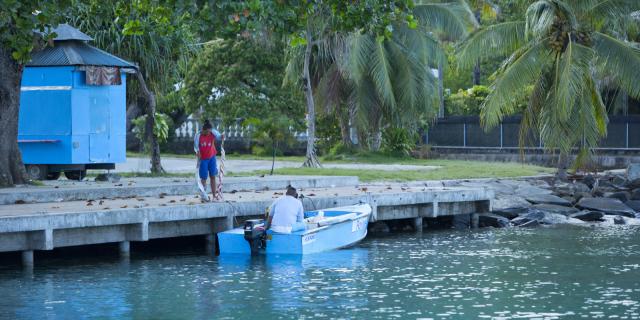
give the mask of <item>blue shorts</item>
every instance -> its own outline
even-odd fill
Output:
[[[209,159],[201,159],[200,162],[199,171],[199,175],[202,180],[206,180],[209,176],[213,177],[218,175],[217,165],[216,161],[216,157],[215,156]]]

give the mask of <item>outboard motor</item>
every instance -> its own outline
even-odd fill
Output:
[[[266,242],[265,231],[262,226],[256,228],[256,226],[265,222],[260,219],[252,219],[245,221],[244,227],[244,237],[249,243],[252,255],[257,255],[260,249],[266,249]]]

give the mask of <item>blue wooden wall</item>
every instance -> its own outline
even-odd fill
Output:
[[[119,163],[125,161],[126,129],[126,77],[122,73],[122,84],[111,86],[89,86],[85,84],[85,73],[76,67],[26,67],[23,76],[19,120],[19,136],[20,146],[25,164],[79,164],[102,163]]]

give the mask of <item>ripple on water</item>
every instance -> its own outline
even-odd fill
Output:
[[[305,257],[218,258],[181,252],[145,260],[133,258],[127,265],[117,262],[103,263],[51,265],[37,268],[32,275],[24,275],[13,269],[0,269],[0,318],[67,318],[81,313],[87,317],[140,318],[211,318],[228,319],[247,318],[256,314],[265,319],[308,318],[380,319],[399,318],[463,318],[519,319],[524,318],[615,318],[638,319],[640,315],[640,239],[637,228],[604,229],[551,227],[534,229],[502,229],[468,232],[452,231],[415,234],[396,234],[377,238],[371,237],[354,248]]]

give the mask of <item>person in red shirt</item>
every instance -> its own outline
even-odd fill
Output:
[[[199,175],[206,192],[206,184],[207,178],[210,178],[210,182],[213,199],[216,199],[216,182],[215,178],[218,174],[216,158],[217,152],[215,145],[216,140],[220,139],[221,135],[217,130],[213,129],[209,120],[205,120],[201,132],[198,132],[194,137],[194,149],[198,161],[197,166],[199,170]]]

